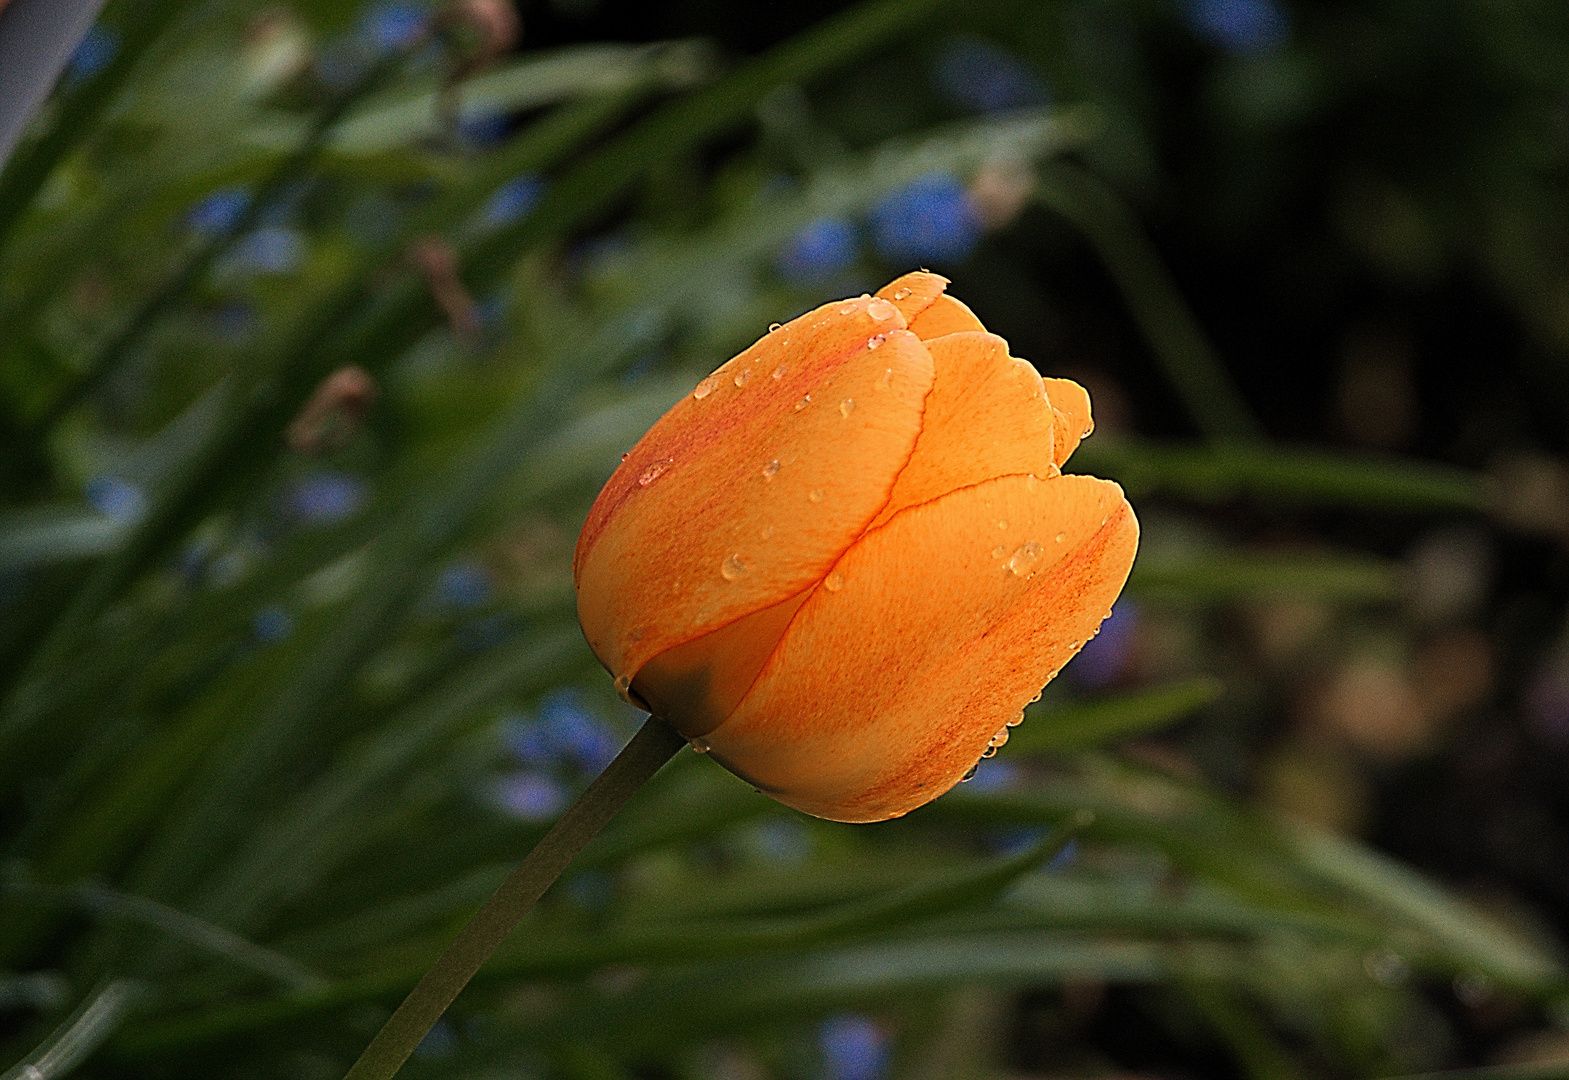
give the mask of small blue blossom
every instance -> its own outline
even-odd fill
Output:
[[[532,174],[522,174],[502,183],[491,196],[479,213],[478,224],[483,228],[494,228],[516,221],[531,211],[545,191],[545,184],[542,178]]]
[[[1139,610],[1133,602],[1125,598],[1115,604],[1110,615],[1101,625],[1098,634],[1087,642],[1067,668],[1076,683],[1087,688],[1098,689],[1116,682],[1127,670],[1132,660],[1133,646],[1139,622]]]
[[[395,0],[385,0],[372,5],[362,12],[358,27],[358,34],[380,50],[393,50],[408,47],[426,33],[430,20],[429,12],[421,5]]]
[[[835,218],[820,218],[806,225],[787,242],[776,259],[776,267],[783,278],[794,285],[809,285],[824,282],[851,266],[858,258],[859,246],[857,231],[850,222]]]
[[[571,691],[562,691],[545,696],[539,707],[540,720],[555,746],[566,755],[576,760],[587,772],[595,774],[603,770],[621,749],[622,741],[597,717],[582,706],[577,694]]]
[[[1057,854],[1050,859],[1042,869],[1048,873],[1055,873],[1065,870],[1076,862],[1080,853],[1080,844],[1077,838],[1068,841]]]
[[[568,793],[561,783],[547,774],[520,770],[501,777],[496,784],[495,797],[502,809],[513,816],[529,822],[554,818],[566,805]]]
[[[1030,67],[1018,58],[987,40],[969,34],[950,38],[935,60],[932,72],[933,80],[942,96],[957,107],[984,112],[1045,104],[1048,98],[1045,88]]]
[[[1189,24],[1197,34],[1230,53],[1240,56],[1260,56],[1276,50],[1286,42],[1290,33],[1290,20],[1285,10],[1272,0],[1185,0],[1183,8]]]
[[[245,341],[255,329],[258,322],[254,306],[246,302],[237,300],[223,303],[212,313],[210,325],[215,336],[224,342],[235,344]]]
[[[67,67],[67,78],[73,82],[85,81],[100,72],[111,63],[119,49],[120,39],[118,33],[96,23],[86,34],[73,53]]]
[[[808,829],[798,820],[786,818],[771,818],[757,824],[750,829],[748,838],[757,851],[769,860],[788,865],[799,864],[810,855],[812,848],[812,836]]]
[[[872,209],[871,218],[875,246],[884,259],[895,264],[959,262],[967,257],[981,236],[982,223],[969,194],[956,177],[946,173],[933,173],[919,179],[886,197]]]
[[[1003,760],[986,760],[981,762],[976,774],[969,782],[970,790],[976,792],[990,792],[1003,790],[1012,786],[1017,782],[1020,772],[1018,765],[1014,762]]]
[[[364,482],[346,473],[324,470],[302,477],[293,484],[287,495],[287,507],[291,514],[302,521],[314,525],[327,525],[339,523],[354,515],[362,505],[366,494]]]
[[[249,206],[251,199],[250,190],[240,186],[230,186],[215,190],[196,203],[187,213],[186,220],[188,227],[202,237],[213,237],[226,232],[236,224]]]
[[[463,562],[449,566],[442,571],[437,581],[435,593],[437,603],[462,610],[471,610],[484,605],[492,596],[492,583],[490,573],[483,565],[473,562]]]
[[[1010,857],[1023,854],[1037,846],[1047,833],[1045,829],[1037,827],[1014,827],[991,831],[987,839],[988,845],[994,852],[1005,857]]]
[[[292,229],[274,226],[266,226],[255,230],[240,239],[222,260],[220,272],[246,274],[266,273],[276,274],[287,273],[297,268],[306,255],[306,241],[302,234]]]
[[[876,1023],[862,1014],[842,1013],[827,1017],[819,1027],[819,1046],[823,1057],[826,1080],[879,1080],[886,1072],[889,1056],[886,1036]]]
[[[554,764],[559,759],[559,750],[545,725],[537,721],[514,714],[503,719],[501,727],[502,741],[521,763],[542,767]]]
[[[457,1049],[458,1040],[457,1031],[447,1019],[441,1018],[432,1026],[413,1052],[414,1058],[426,1060],[440,1060],[451,1056]]]
[[[105,515],[119,521],[133,521],[138,519],[146,512],[147,500],[141,489],[114,475],[100,474],[87,481],[84,493],[89,504]]]
[[[477,149],[493,146],[506,140],[511,133],[512,125],[510,118],[504,113],[487,112],[471,115],[460,116],[458,123],[458,138],[465,146]]]
[[[294,627],[294,618],[280,605],[271,605],[256,612],[252,620],[252,629],[258,640],[268,643],[275,643],[286,639],[292,634]]]

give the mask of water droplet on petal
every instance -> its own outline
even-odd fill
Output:
[[[705,740],[699,737],[696,737],[689,740],[689,744],[694,752],[701,754],[705,754],[709,752],[711,748],[710,744]]]
[[[1006,726],[1010,728],[1019,726],[1025,720],[1025,713],[1021,710],[1015,717],[1008,721]]]
[[[1067,538],[1066,532],[1059,532],[1055,537],[1055,542],[1060,544],[1065,542]]]
[[[910,296],[912,291],[910,288],[906,287],[895,291],[893,295],[893,300],[898,301],[904,300]]]
[[[805,409],[812,399],[809,393],[800,399],[794,406],[795,410],[798,411]]]
[[[702,400],[711,394],[715,388],[716,381],[713,377],[709,377],[700,382],[693,392],[694,399]]]
[[[777,380],[781,379],[787,370],[787,365],[782,364],[777,367],[774,370],[771,374],[772,379]]]
[[[991,758],[995,756],[997,752],[997,748],[989,744],[987,748],[980,756],[984,759]]]
[[[727,581],[735,581],[745,574],[749,568],[739,554],[732,554],[725,559],[721,566],[721,574]]]
[[[824,587],[830,592],[838,592],[843,588],[845,581],[843,574],[836,571],[829,573],[824,582]]]
[[[856,307],[855,303],[851,302],[847,302],[838,309],[841,315],[848,315],[855,311]]]
[[[629,453],[623,453],[620,457],[621,462],[625,462],[630,457]]]
[[[615,678],[613,684],[616,691],[620,694],[626,693],[629,689],[632,681],[631,676],[627,675],[622,675]]]
[[[961,783],[970,781],[976,774],[980,763],[975,764],[959,779]]]
[[[653,465],[643,472],[638,479],[639,486],[646,487],[652,483],[667,470],[672,461],[667,460]]]
[[[887,390],[891,387],[892,368],[888,368],[878,380],[874,387],[878,390]]]
[[[823,502],[825,498],[825,493],[821,488],[811,490],[808,498],[814,503],[819,503]]]
[[[870,301],[867,305],[866,310],[868,315],[875,320],[883,321],[895,318],[898,309],[886,299],[878,298]]]
[[[878,334],[870,337],[867,341],[866,346],[868,350],[874,350],[881,346],[886,341],[887,335],[882,334]]]
[[[1017,549],[1007,563],[1008,570],[1017,576],[1022,576],[1030,572],[1038,561],[1042,550],[1040,544],[1032,540],[1026,542]]]
[[[762,474],[765,480],[772,480],[779,470],[781,466],[779,460],[772,460],[765,465],[762,470]]]
[[[776,322],[770,324],[768,328],[770,333],[776,332],[782,328],[782,324]]]
[[[999,748],[1007,743],[1010,733],[1009,726],[1002,727],[991,739],[988,746],[994,749]]]
[[[1004,519],[996,521],[996,525],[999,530],[1006,530],[1008,527],[1008,521]]]
[[[993,558],[1000,558],[1008,552],[1004,545],[997,545],[991,552]]]
[[[839,408],[840,413],[843,418],[848,418],[854,410],[856,406],[854,399],[846,398],[841,403]]]
[[[751,369],[744,369],[734,377],[734,385],[738,387],[743,387],[750,381],[752,374]]]

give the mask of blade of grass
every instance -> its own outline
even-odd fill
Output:
[[[1012,730],[1006,749],[1009,755],[1062,751],[1092,746],[1147,733],[1176,721],[1215,701],[1225,689],[1222,683],[1211,677],[1199,677],[1165,686],[1110,695],[1049,709],[1038,704],[1026,710],[1026,722]]]
[[[1095,249],[1117,285],[1140,330],[1186,410],[1209,441],[1221,444],[1259,442],[1265,435],[1236,388],[1209,339],[1192,314],[1133,212],[1108,185],[1078,166],[1058,161],[1041,168],[1037,192],[1041,202],[1077,226]]]

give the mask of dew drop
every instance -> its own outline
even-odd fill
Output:
[[[716,381],[713,377],[709,377],[700,382],[693,392],[694,399],[701,400],[705,398],[711,394],[715,388]]]
[[[838,407],[842,418],[848,418],[857,406],[853,398],[845,398]]]
[[[638,479],[639,486],[646,487],[651,484],[668,469],[671,461],[667,460],[655,464],[646,470]]]
[[[890,388],[891,384],[891,378],[893,373],[892,368],[888,368],[878,380],[874,387],[878,390],[886,390]]]
[[[777,380],[781,379],[787,370],[787,365],[782,364],[775,368],[771,375],[772,379]]]
[[[616,691],[620,694],[625,694],[630,688],[632,678],[628,675],[622,675],[615,678],[613,684]]]
[[[904,300],[911,295],[912,290],[907,287],[894,291],[893,300],[898,301]]]
[[[623,453],[620,457],[621,462],[625,462],[630,457],[629,453]]]
[[[824,582],[824,587],[830,592],[838,592],[843,588],[845,581],[843,574],[836,571],[829,573]]]
[[[883,334],[878,334],[870,337],[867,341],[866,346],[868,350],[875,350],[886,342],[887,335]]]
[[[727,581],[735,581],[745,574],[749,567],[738,554],[732,554],[725,559],[721,566],[721,574]]]
[[[994,749],[999,748],[1007,743],[1010,733],[1009,725],[1002,728],[993,736],[988,745],[989,747]]]
[[[776,322],[770,324],[768,328],[770,333],[776,332],[782,328],[782,324]]]
[[[825,494],[822,489],[818,488],[812,490],[809,494],[809,499],[814,503],[819,503],[823,502],[825,498]]]
[[[744,369],[734,377],[734,385],[738,387],[744,387],[751,379],[752,373],[750,369]]]
[[[1022,576],[1030,572],[1039,560],[1041,552],[1041,546],[1032,540],[1026,542],[1017,549],[1007,563],[1008,570],[1017,576]]]
[[[970,781],[976,774],[978,770],[979,764],[977,761],[977,764],[970,767],[970,768],[960,779],[961,783]]]
[[[795,411],[800,411],[805,409],[812,399],[809,393],[800,399],[794,406]]]
[[[981,756],[984,759],[991,758],[995,756],[997,752],[996,746],[992,745],[988,745],[988,746]]]
[[[1006,519],[996,521],[996,525],[999,530],[1007,530],[1009,522]]]
[[[695,737],[689,740],[689,744],[692,750],[699,754],[707,754],[711,748],[710,744],[705,740],[699,737]]]
[[[882,321],[894,318],[898,312],[895,306],[886,299],[878,298],[870,301],[867,305],[866,310],[868,315],[875,320]]]
[[[856,305],[852,302],[847,302],[838,309],[841,315],[848,315],[855,311]]]
[[[1006,726],[1010,728],[1019,726],[1025,720],[1025,713],[1021,710],[1016,716],[1007,722]]]
[[[779,460],[772,460],[765,465],[762,470],[762,474],[765,480],[771,481],[778,472],[781,466]]]
[[[1067,538],[1066,532],[1059,532],[1055,537],[1055,542],[1060,544],[1065,542]]]

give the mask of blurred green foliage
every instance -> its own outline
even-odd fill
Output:
[[[1350,837],[1366,825],[1367,786],[1399,764],[1455,750],[1494,689],[1477,620],[1475,535],[1569,537],[1569,477],[1549,454],[1486,474],[1477,451],[1400,454],[1400,363],[1346,361],[1382,403],[1369,428],[1344,409],[1339,447],[1272,442],[1291,377],[1236,354],[1246,318],[1206,332],[1207,282],[1160,250],[1266,253],[1272,301],[1312,324],[1368,283],[1405,297],[1464,276],[1504,311],[1543,408],[1561,423],[1569,317],[1565,9],[1553,3],[1072,0],[1050,4],[861,0],[754,54],[698,35],[706,7],[670,5],[669,40],[536,45],[531,32],[594,14],[569,2],[525,12],[524,38],[473,71],[484,24],[415,4],[114,2],[0,178],[0,844],[0,1040],[10,1077],[338,1076],[444,943],[635,727],[575,630],[569,558],[578,523],[620,454],[693,382],[777,321],[928,262],[1044,372],[1084,378],[1103,424],[1071,465],[1122,481],[1145,521],[1145,547],[1119,612],[973,782],[898,822],[855,828],[797,817],[695,755],[682,755],[641,792],[489,965],[405,1071],[408,1076],[915,1078],[1053,1075],[1382,1076],[1480,1062],[1504,1044],[1563,1045],[1568,986],[1548,916],[1498,892],[1470,901]],[[1097,351],[1064,329],[1086,265],[1099,272],[1124,344]],[[1044,869],[1020,854],[1075,820],[1083,833]],[[1403,564],[1369,534],[1434,527]],[[1121,348],[1146,365],[1096,363]]]

